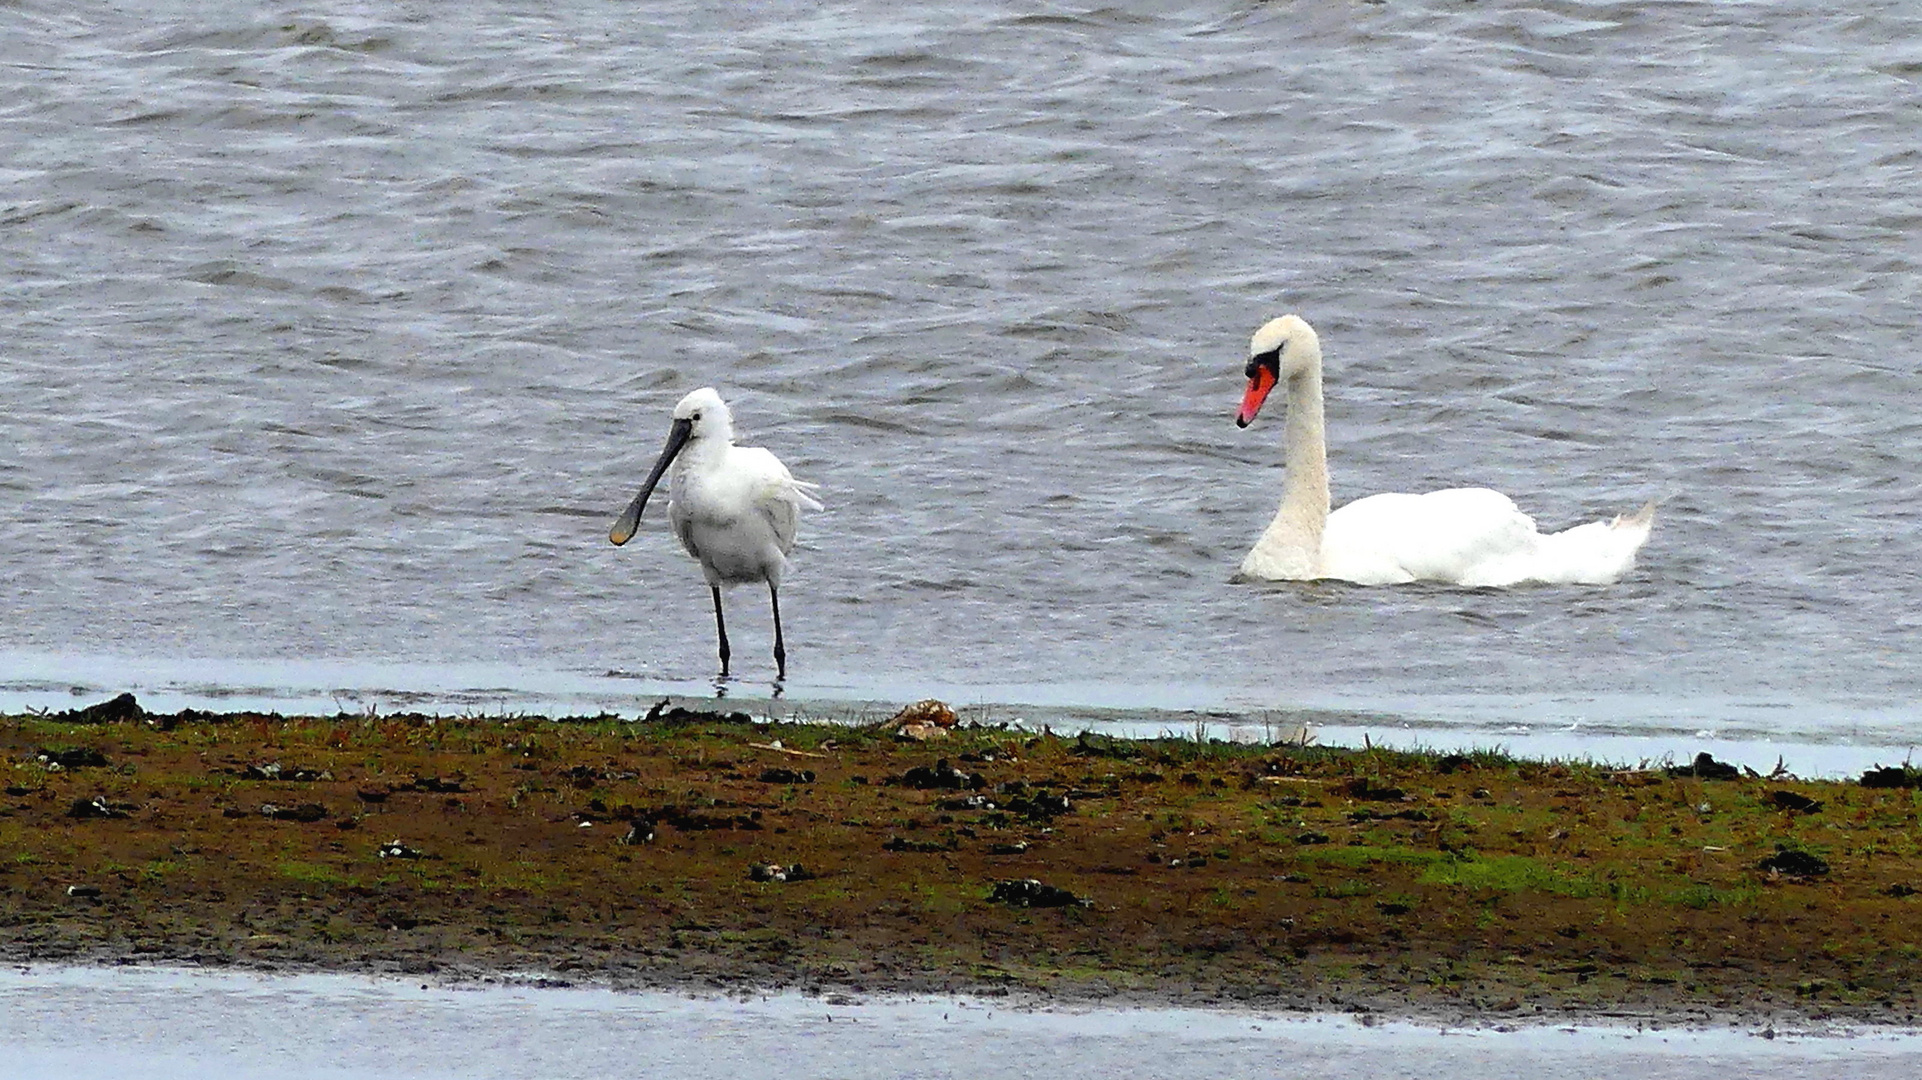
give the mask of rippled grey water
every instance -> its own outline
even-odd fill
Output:
[[[1648,1024],[1597,1026],[1378,1021],[1380,1017],[1138,1008],[1038,1008],[1001,998],[808,997],[792,993],[733,999],[520,985],[451,987],[346,976],[266,976],[131,968],[95,970],[34,967],[0,972],[0,1034],[7,1042],[0,1078],[110,1076],[131,1080],[208,1076],[359,1080],[441,1077],[728,1078],[1058,1077],[1235,1078],[1275,1076],[1337,1080],[1425,1077],[1485,1080],[1589,1080],[1606,1074],[1660,1080],[1732,1075],[1751,1080],[1844,1075],[1865,1080],[1914,1076],[1922,1054],[1915,1031],[1886,1028]]]
[[[1,684],[27,695],[140,660],[213,694],[253,685],[250,663],[381,661],[396,688],[467,663],[505,706],[554,680],[622,673],[610,694],[697,683],[714,670],[704,588],[658,519],[619,551],[603,535],[658,450],[672,402],[703,383],[723,389],[745,433],[824,488],[783,596],[795,700],[944,686],[983,701],[1044,697],[1427,711],[1491,706],[1624,724],[1675,722],[1817,736],[1869,726],[1896,743],[1915,720],[1922,229],[1922,12],[1908,3],[1344,2],[1005,6],[987,3],[146,4],[125,11],[19,0],[0,6],[0,474]],[[1553,528],[1667,498],[1641,567],[1618,586],[1496,592],[1227,584],[1279,497],[1279,425],[1232,426],[1247,333],[1286,309],[1316,321],[1327,351],[1335,498],[1467,483],[1499,487]],[[741,589],[730,612],[739,672],[770,675],[764,599]]]

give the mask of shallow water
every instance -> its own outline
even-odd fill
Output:
[[[1922,1043],[1913,1032],[1876,1028],[1831,1028],[1510,1024],[1460,1027],[1336,1015],[1280,1016],[1256,1012],[1167,1009],[1032,1009],[990,999],[811,998],[792,994],[733,999],[529,986],[467,988],[346,976],[260,976],[143,969],[100,970],[35,967],[0,972],[0,1076],[13,1078],[111,1075],[133,1079],[209,1075],[288,1078],[545,1077],[838,1077],[1163,1077],[1446,1078],[1555,1080],[1617,1074],[1650,1078],[1731,1075],[1758,1078],[1847,1074],[1864,1078],[1913,1076],[1922,1063]]]
[[[661,692],[703,693],[714,666],[704,588],[657,518],[624,550],[603,537],[659,448],[672,402],[695,385],[720,386],[744,431],[824,489],[783,596],[793,674],[786,700],[822,709],[924,696],[1038,707],[1364,711],[1480,741],[1511,729],[1849,746],[1887,758],[1915,730],[1922,444],[1915,312],[1922,307],[1922,15],[1910,4],[1580,2],[1057,6],[1013,14],[1000,5],[547,5],[155,4],[120,13],[23,0],[0,13],[0,314],[10,330],[0,366],[0,581],[0,706],[65,704],[130,687],[153,699],[521,711],[558,702],[635,711]],[[1284,309],[1315,320],[1326,344],[1335,496],[1487,483],[1554,528],[1666,499],[1640,568],[1614,587],[1481,591],[1227,584],[1279,495],[1279,424],[1231,425],[1249,330]],[[731,600],[739,698],[767,693],[765,600],[746,588]]]

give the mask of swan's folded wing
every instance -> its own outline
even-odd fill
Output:
[[[1458,488],[1418,495],[1394,493],[1371,496],[1342,507],[1329,517],[1322,542],[1326,576],[1367,583],[1425,580],[1473,585],[1506,585],[1524,579],[1540,537],[1533,521],[1506,496],[1485,488]]]

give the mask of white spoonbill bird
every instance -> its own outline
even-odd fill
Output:
[[[1324,422],[1321,349],[1314,330],[1298,316],[1286,315],[1266,323],[1252,337],[1246,371],[1248,385],[1235,423],[1244,428],[1254,420],[1272,389],[1285,383],[1288,408],[1284,431],[1286,476],[1283,499],[1274,519],[1241,564],[1239,578],[1259,580],[1334,579],[1369,585],[1429,581],[1468,586],[1508,586],[1526,582],[1606,584],[1630,570],[1654,523],[1653,501],[1634,513],[1545,535],[1507,496],[1486,488],[1454,488],[1423,494],[1379,493],[1347,504],[1331,513]]]
[[[608,537],[618,547],[633,537],[647,502],[664,473],[672,468],[668,519],[685,550],[699,562],[712,593],[722,676],[728,675],[730,651],[722,608],[722,587],[765,581],[769,590],[774,622],[774,651],[778,678],[784,680],[786,658],[778,601],[778,587],[794,543],[800,508],[823,509],[812,496],[817,485],[796,480],[774,454],[763,448],[734,446],[731,413],[715,389],[701,388],[686,395],[674,408],[668,441],[640,491],[613,526]]]

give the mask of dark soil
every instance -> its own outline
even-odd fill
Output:
[[[650,721],[146,714],[130,698],[87,713],[0,719],[0,958],[451,974],[534,971],[620,986],[1042,994],[1056,998],[1509,1015],[1839,1017],[1913,1024],[1922,944],[1917,788],[1730,775],[1701,761],[1670,773],[1456,755],[1061,737],[966,726],[935,742],[909,741],[880,728],[755,724],[743,715],[657,709]]]

